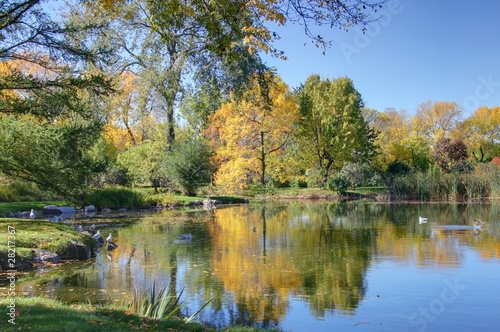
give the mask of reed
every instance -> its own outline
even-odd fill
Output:
[[[435,201],[470,201],[479,200],[491,197],[500,197],[500,168],[491,164],[479,164],[473,172],[469,173],[446,173],[436,168],[428,170],[427,172],[413,172],[406,175],[392,178],[387,184],[392,196],[397,199],[406,200]]]

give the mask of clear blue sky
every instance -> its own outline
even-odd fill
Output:
[[[382,20],[368,25],[369,31],[363,35],[360,28],[354,28],[347,32],[337,29],[326,29],[320,30],[326,39],[335,40],[324,56],[321,50],[310,44],[304,45],[307,40],[301,26],[289,26],[275,30],[283,37],[275,45],[286,53],[288,61],[263,56],[264,61],[270,66],[275,67],[278,73],[289,86],[295,87],[304,82],[309,75],[316,73],[331,79],[342,76],[349,76],[363,97],[366,107],[382,111],[390,107],[407,110],[411,115],[424,101],[455,101],[463,107],[466,118],[479,106],[500,106],[500,1],[495,0],[463,1],[441,0],[388,0]]]

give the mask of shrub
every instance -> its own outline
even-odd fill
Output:
[[[352,186],[351,182],[339,174],[335,177],[332,177],[328,179],[327,185],[328,189],[333,191],[340,195],[345,195],[347,190]]]
[[[396,161],[392,161],[388,166],[386,173],[387,176],[400,176],[408,174],[411,170],[410,166],[402,162]]]
[[[86,205],[90,204],[94,205],[97,209],[108,208],[112,209],[127,208],[140,208],[145,206],[145,199],[143,195],[138,191],[130,189],[124,188],[105,188],[103,189],[96,189],[92,190],[86,194],[84,199]]]
[[[346,163],[342,169],[339,173],[339,176],[344,178],[348,180],[355,188],[359,186],[374,186],[380,184],[381,180],[380,176],[376,173],[373,170],[367,163]]]
[[[172,152],[169,156],[166,162],[166,173],[171,177],[173,181],[185,195],[192,196],[196,194],[197,189],[210,183],[212,171],[210,165],[210,148],[205,142],[200,139],[190,139],[179,142],[177,142]]]
[[[324,179],[322,171],[318,169],[307,170],[306,175],[307,187],[310,188],[319,188],[324,187]]]

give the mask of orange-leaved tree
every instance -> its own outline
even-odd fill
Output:
[[[232,98],[230,102],[223,104],[221,108],[212,115],[210,120],[211,124],[208,129],[212,146],[215,150],[215,155],[213,159],[217,167],[214,183],[221,186],[228,192],[233,192],[246,188],[249,183],[258,182],[263,186],[266,182],[268,175],[276,177],[279,170],[279,156],[284,153],[284,149],[289,140],[294,125],[298,119],[298,107],[286,84],[279,78],[267,72],[260,74],[256,74],[252,77],[250,86],[239,99]]]

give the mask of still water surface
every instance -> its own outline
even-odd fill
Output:
[[[315,203],[252,204],[197,212],[165,211],[141,217],[135,224],[122,228],[101,230],[105,236],[110,230],[119,248],[107,255],[103,250],[94,260],[77,263],[30,275],[18,281],[18,287],[28,293],[43,294],[70,302],[90,301],[94,303],[130,299],[134,288],[143,289],[155,282],[157,286],[174,285],[189,305],[185,307],[184,314],[193,313],[213,297],[213,302],[197,316],[198,320],[216,327],[238,324],[281,328],[287,331],[346,331],[497,331],[500,324],[500,204],[422,204],[400,205],[378,204]],[[475,217],[487,223],[480,231],[471,226]],[[179,240],[179,234],[192,233],[192,241]],[[428,217],[428,223],[419,224],[418,216]]]

